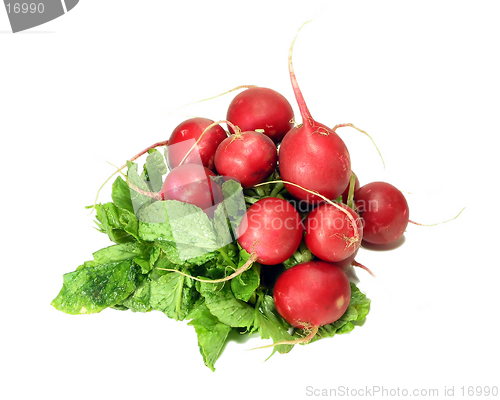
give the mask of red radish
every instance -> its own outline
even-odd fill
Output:
[[[349,152],[341,138],[331,129],[313,119],[307,107],[295,76],[292,63],[292,52],[295,38],[289,50],[289,69],[293,90],[302,115],[303,124],[289,131],[281,143],[279,157],[280,172],[282,179],[296,184],[304,188],[315,191],[333,200],[340,196],[348,184],[351,174],[351,165]],[[300,200],[311,202],[318,202],[320,198],[296,187],[284,184],[291,195]]]
[[[403,235],[409,221],[409,208],[406,200],[403,194],[391,184],[384,182],[373,182],[363,186],[356,191],[354,195],[356,207],[360,214],[364,222],[364,235],[363,239],[367,242],[375,244],[386,244],[394,242]]]
[[[343,193],[342,194],[342,202],[345,204],[347,204],[348,197],[349,191],[349,182]],[[360,183],[355,173],[353,172],[351,173],[355,176],[355,180],[354,191],[355,191],[360,188]]]
[[[294,115],[292,107],[285,97],[272,89],[260,87],[256,87],[247,89],[236,96],[230,104],[227,113],[227,119],[237,126],[243,131],[254,131],[258,129],[262,129],[264,134],[271,138],[275,144],[280,142],[288,131],[294,126]],[[231,127],[229,127],[230,132],[234,133]]]
[[[210,177],[215,175],[212,171],[198,164],[183,164],[173,169],[167,176],[161,189],[160,194],[163,200],[176,200],[195,205],[204,210],[207,215],[212,217],[215,209],[214,206],[221,202],[223,198],[222,190]]]
[[[273,172],[276,169],[278,156],[276,147],[272,140],[267,136],[259,132],[247,131],[248,132],[237,133],[223,140],[217,149],[215,156],[215,166],[219,174],[232,177],[238,180],[241,184],[243,188],[249,188],[266,180]]]
[[[271,197],[267,197],[260,200],[249,207],[238,229],[238,244],[250,254],[255,254],[258,262],[265,265],[270,265],[279,264],[291,257],[298,248],[301,242],[303,234],[303,227],[300,215],[290,203],[283,199]]]
[[[319,261],[309,261],[292,267],[279,276],[274,287],[273,295],[277,311],[288,323],[300,329],[309,328],[315,328],[335,322],[343,315],[349,306],[351,293],[349,280],[344,272],[338,267],[330,263]]]
[[[191,118],[179,124],[173,131],[168,141],[167,154],[167,161],[168,165],[171,170],[179,165],[183,159],[190,150],[194,142],[198,140],[205,129],[215,121],[204,118]],[[215,153],[218,146],[227,136],[226,131],[218,125],[216,125],[206,132],[197,144],[197,151],[191,151],[187,158],[183,163],[199,163],[201,157],[201,162],[203,166],[213,171],[215,170],[214,161]]]
[[[305,243],[309,250],[317,257],[324,261],[333,262],[337,262],[345,259],[352,255],[360,246],[363,235],[363,228],[359,216],[351,209],[344,204],[340,204],[341,207],[348,211],[356,222],[357,228],[357,232],[355,232],[351,219],[339,208],[327,203],[323,203],[310,212],[304,222],[306,235],[305,236]]]

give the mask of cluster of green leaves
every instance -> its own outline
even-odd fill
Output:
[[[179,321],[187,320],[197,333],[199,349],[206,366],[213,370],[231,331],[247,334],[258,332],[263,339],[271,339],[275,342],[293,339],[303,334],[291,328],[276,311],[272,295],[273,276],[269,279],[269,270],[255,262],[242,274],[228,281],[217,283],[198,281],[191,278],[210,280],[225,277],[247,262],[251,256],[238,246],[235,236],[236,230],[246,210],[243,191],[239,183],[231,180],[220,182],[225,199],[215,210],[213,218],[209,218],[202,210],[193,205],[171,200],[159,201],[131,189],[125,180],[119,176],[112,185],[112,202],[96,205],[96,222],[98,231],[105,233],[114,244],[93,253],[93,259],[85,262],[74,271],[64,275],[62,289],[52,303],[55,308],[68,314],[86,314],[97,313],[107,308],[137,312],[161,311],[168,317]],[[136,163],[128,163],[127,180],[142,191],[158,192],[162,185],[162,176],[167,171],[163,157],[157,150],[150,150],[141,174]],[[322,327],[314,340],[348,332],[365,319],[370,302],[353,284],[350,306],[342,318],[330,325]],[[288,353],[293,345],[276,345],[272,352]],[[295,257],[288,266],[298,261]]]

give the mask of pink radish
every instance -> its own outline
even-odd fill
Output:
[[[294,125],[294,115],[292,107],[285,97],[272,89],[260,87],[254,87],[246,90],[237,95],[230,104],[227,113],[227,119],[237,126],[243,131],[248,131],[263,130],[263,133],[272,139],[275,144],[279,143],[285,135]],[[230,126],[229,128],[230,132],[234,133]]]
[[[182,164],[171,171],[166,177],[161,190],[160,195],[163,200],[176,200],[195,205],[204,210],[207,215],[211,217],[213,216],[216,205],[222,201],[223,195],[220,186],[209,178],[216,175],[212,171],[198,164]]]
[[[332,200],[336,199],[342,194],[349,182],[351,171],[350,155],[342,139],[331,129],[313,119],[307,107],[295,76],[292,63],[292,54],[295,38],[290,48],[289,55],[289,70],[292,85],[302,118],[303,124],[290,130],[282,141],[279,154],[280,173],[283,180],[295,183],[300,186],[317,192]],[[291,195],[300,200],[311,202],[318,202],[320,198],[296,187],[284,184]]]
[[[169,169],[173,169],[179,165],[188,152],[190,153],[183,163],[199,163],[201,157],[201,162],[203,166],[213,171],[215,170],[214,161],[215,153],[218,146],[227,136],[226,132],[221,126],[217,125],[208,130],[198,142],[198,140],[205,129],[215,122],[205,118],[191,118],[179,124],[173,131],[168,141],[167,154],[167,160]],[[190,151],[194,141],[197,141],[197,151]]]
[[[270,265],[279,264],[291,257],[298,248],[301,242],[303,234],[303,225],[299,214],[291,204],[285,200],[278,198],[268,197],[260,200],[249,207],[238,229],[238,242],[242,248],[251,254],[255,255],[258,262],[265,265]]]
[[[347,258],[357,251],[360,246],[363,235],[363,228],[359,216],[351,209],[343,204],[339,205],[349,212],[357,224],[357,232],[355,232],[352,221],[343,210],[330,204],[323,203],[310,212],[304,222],[305,228],[305,243],[309,250],[317,257],[324,261],[333,262],[337,262]]]
[[[267,136],[259,132],[247,131],[248,132],[237,133],[223,140],[220,144],[215,154],[215,166],[219,174],[232,177],[238,180],[241,184],[243,188],[249,188],[266,180],[273,172],[276,169],[278,156],[276,147],[272,140]]]
[[[406,200],[403,194],[391,184],[384,182],[373,182],[360,187],[354,194],[355,204],[364,222],[364,241],[375,244],[386,244],[395,242],[403,235],[409,221],[409,208]]]
[[[338,267],[330,263],[319,261],[310,261],[292,267],[279,276],[274,287],[273,295],[277,311],[289,324],[301,329],[311,329],[315,333],[318,327],[335,322],[343,315],[349,306],[351,293],[349,280],[344,272]]]

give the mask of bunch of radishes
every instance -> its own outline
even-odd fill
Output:
[[[223,198],[220,186],[211,177],[219,175],[237,180],[245,191],[248,207],[244,220],[238,228],[237,239],[239,245],[251,255],[251,261],[270,266],[283,263],[295,254],[300,246],[306,246],[315,258],[291,267],[279,276],[273,290],[276,309],[287,322],[294,326],[312,332],[302,341],[309,341],[320,326],[332,323],[341,317],[348,307],[351,293],[349,281],[344,271],[352,265],[360,265],[354,259],[362,241],[378,245],[396,242],[402,236],[409,221],[408,205],[402,193],[392,185],[382,182],[374,182],[360,187],[359,181],[352,171],[350,156],[345,144],[332,128],[315,121],[308,109],[298,85],[292,66],[293,42],[289,54],[289,71],[294,93],[300,109],[302,124],[296,125],[292,107],[282,95],[268,88],[250,87],[236,96],[229,105],[226,121],[216,122],[205,118],[193,118],[183,122],[175,128],[167,144],[167,160],[170,170],[157,197],[162,200],[176,200],[196,205],[212,217],[215,207]],[[228,124],[229,134],[220,126],[222,122]],[[273,189],[266,192],[261,189],[272,185]]]

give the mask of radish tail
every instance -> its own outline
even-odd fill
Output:
[[[339,124],[332,128],[332,131],[335,132],[337,128],[346,127],[351,127],[366,135],[371,140],[377,151],[382,161],[385,170],[385,162],[380,151],[373,138],[366,132],[365,131],[358,128],[351,123],[345,123],[343,124]]]
[[[297,79],[294,72],[292,61],[292,56],[294,44],[300,31],[304,25],[311,21],[306,21],[299,29],[296,35],[291,44],[289,51],[288,63],[291,82],[296,99],[297,103],[298,103],[303,122],[304,125],[307,122],[310,127],[314,126],[314,121],[308,109],[301,91],[298,85]]]
[[[353,260],[352,265],[358,267],[359,267],[365,270],[371,275],[375,278],[375,274],[368,268],[362,264],[359,263],[355,260]]]
[[[261,349],[273,347],[280,345],[292,345],[310,342],[318,332],[319,326],[313,326],[311,330],[308,334],[307,336],[293,340],[277,342],[269,345],[253,348],[249,350],[252,350]]]
[[[204,279],[198,278],[190,275],[178,270],[161,268],[157,267],[157,269],[171,272],[175,272],[195,280],[203,282],[212,283],[219,283],[223,282],[228,281],[241,274],[247,270],[257,259],[257,255],[254,253],[252,253],[249,259],[243,266],[239,268],[232,274],[224,278],[214,280]]]
[[[241,85],[225,92],[209,98],[204,99],[194,102],[183,105],[176,108],[170,112],[168,112],[168,114],[172,114],[176,111],[183,108],[196,104],[214,99],[224,95],[238,90],[243,89],[257,88],[259,86],[253,85]]]
[[[168,144],[168,140],[160,142],[158,142],[148,147],[128,160],[132,163],[134,161],[146,153],[150,150],[157,147],[163,146],[167,146]],[[100,192],[102,189],[106,184],[114,175],[118,173],[127,166],[126,162],[125,164],[118,168],[117,169],[113,174],[108,177],[98,190],[91,212],[95,209]]]
[[[454,220],[464,211],[466,207],[464,207],[456,216],[448,220],[432,224],[424,224],[415,222],[411,220],[408,221],[411,223],[420,226],[434,226],[445,223],[450,222]]]

